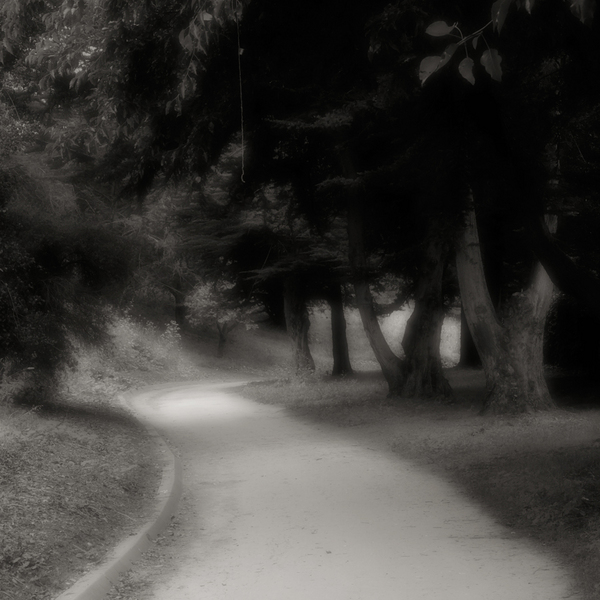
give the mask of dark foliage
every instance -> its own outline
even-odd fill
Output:
[[[56,218],[41,190],[35,188],[27,175],[21,168],[14,166],[0,172],[0,194],[2,201],[0,216],[0,270],[2,277],[0,288],[0,356],[3,372],[31,370],[34,380],[47,382],[59,368],[70,364],[75,340],[96,344],[104,339],[106,319],[101,292],[115,285],[121,285],[128,273],[127,249],[120,240],[97,225],[91,225],[70,215]],[[45,215],[29,211],[26,206],[33,192],[35,202],[48,211]]]

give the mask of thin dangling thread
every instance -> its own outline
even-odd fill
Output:
[[[240,98],[240,109],[241,131],[241,181],[245,184],[244,174],[245,176],[245,150],[244,119],[243,96],[242,71],[241,60],[242,51],[240,40],[240,25],[238,16],[239,0],[236,0],[235,19],[236,19],[237,35],[238,65],[239,88]]]

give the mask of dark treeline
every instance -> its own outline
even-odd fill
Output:
[[[44,356],[65,357],[70,336],[85,331],[88,339],[102,338],[101,302],[140,298],[150,290],[171,302],[179,327],[216,323],[221,353],[235,324],[254,322],[259,312],[289,332],[297,371],[315,369],[309,346],[309,306],[322,301],[332,309],[333,375],[352,374],[343,307],[355,306],[392,396],[452,399],[453,392],[443,373],[439,347],[443,319],[451,306],[462,305],[464,364],[482,364],[486,378],[485,411],[522,412],[553,407],[544,375],[544,360],[594,372],[599,362],[597,334],[578,342],[571,333],[576,328],[596,332],[600,326],[600,283],[598,278],[600,38],[591,0],[550,0],[343,2],[112,0],[76,3],[66,11],[61,1],[13,2],[0,13],[3,35],[1,116],[5,132],[1,140],[6,161],[0,187],[2,349],[5,368],[40,368]],[[68,218],[35,213],[26,226],[16,151],[42,151],[53,166],[67,168],[76,196]],[[377,317],[409,303],[414,308],[402,340],[403,356],[395,354],[382,333]],[[393,300],[385,307],[374,300],[382,290]],[[38,337],[50,346],[36,349],[31,340]],[[78,320],[78,310],[95,318]],[[544,351],[544,331],[552,335]]]

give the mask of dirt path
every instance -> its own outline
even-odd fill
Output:
[[[165,565],[145,597],[155,600],[419,600],[553,600],[577,597],[570,593],[568,576],[551,559],[498,525],[452,486],[422,471],[388,451],[377,439],[347,430],[305,423],[277,407],[259,405],[240,396],[232,384],[205,384],[144,393],[134,403],[182,452],[186,506],[180,526],[185,534],[169,548],[173,558],[161,557]]]

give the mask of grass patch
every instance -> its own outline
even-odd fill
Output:
[[[549,548],[571,569],[578,584],[588,600],[600,597],[600,408],[580,403],[580,398],[572,394],[573,386],[563,388],[558,399],[565,408],[545,413],[515,417],[481,417],[479,411],[483,394],[483,379],[480,371],[451,369],[447,373],[458,398],[454,405],[415,400],[394,400],[386,398],[386,383],[378,376],[365,376],[338,381],[328,378],[316,377],[248,386],[243,394],[262,402],[285,406],[296,415],[348,429],[350,435],[391,446],[396,453],[458,484],[475,500],[485,506],[495,519],[517,533]],[[586,400],[591,399],[589,387],[584,386]]]
[[[16,600],[52,599],[74,576],[100,560],[107,549],[130,531],[134,531],[155,490],[158,474],[154,465],[154,449],[141,429],[125,412],[112,407],[107,411],[98,410],[97,403],[91,408],[81,401],[75,404],[65,401],[51,412],[47,410],[9,411],[6,406],[0,408],[0,419],[4,422],[0,453],[0,536],[2,543],[0,550],[0,596]]]
[[[155,450],[145,431],[117,401],[118,393],[158,382],[206,377],[194,355],[183,351],[179,335],[173,326],[162,328],[125,317],[114,318],[110,329],[111,343],[102,348],[79,347],[77,365],[65,370],[47,387],[39,384],[26,395],[27,406],[15,402],[14,398],[23,396],[27,378],[4,378],[0,392],[0,600],[48,600],[56,596],[81,574],[103,559],[107,551],[130,532],[136,532],[154,507],[154,496],[161,474],[156,467]]]
[[[600,590],[600,446],[596,440],[600,426],[600,409],[574,413],[562,410],[514,419],[497,419],[489,421],[474,415],[450,416],[433,428],[419,420],[418,432],[414,432],[408,423],[399,432],[393,448],[400,454],[433,467],[460,484],[475,499],[487,507],[500,522],[522,535],[553,549],[563,562],[571,567],[579,584],[589,599],[598,598]]]

